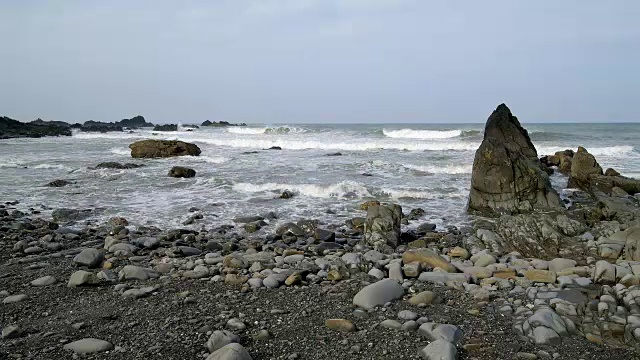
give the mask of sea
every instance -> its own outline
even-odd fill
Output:
[[[102,133],[76,132],[70,137],[27,138],[0,140],[0,201],[19,201],[18,209],[37,209],[45,216],[56,208],[98,209],[91,221],[100,222],[115,216],[125,217],[134,226],[205,228],[231,223],[234,217],[277,213],[276,223],[315,218],[326,224],[340,224],[353,217],[365,215],[358,205],[372,199],[400,204],[406,214],[417,207],[425,210],[425,216],[415,223],[430,222],[441,228],[468,224],[470,219],[465,212],[475,151],[482,141],[484,124],[402,124],[314,125],[304,124],[254,125],[244,127],[196,128],[180,125],[177,132],[154,132],[150,130]],[[640,123],[610,124],[525,124],[540,156],[583,146],[596,157],[603,169],[611,167],[628,177],[640,177]],[[202,150],[201,155],[160,159],[131,159],[129,144],[141,139],[176,139],[197,144]],[[144,164],[141,168],[124,170],[90,169],[99,163],[108,161]],[[170,167],[178,165],[193,168],[197,173],[196,178],[178,179],[167,176]],[[561,194],[566,192],[566,177],[555,173],[551,178],[552,184]],[[73,184],[59,188],[44,186],[55,179],[70,180]],[[197,209],[204,217],[187,226],[181,224]],[[296,195],[289,199],[280,199],[279,195],[287,189]],[[279,146],[283,150],[263,150]]]

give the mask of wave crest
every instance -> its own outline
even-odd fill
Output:
[[[446,139],[458,137],[462,135],[462,130],[421,130],[409,129],[391,130],[383,129],[383,134],[388,137],[393,138],[399,138],[416,139],[429,140]]]

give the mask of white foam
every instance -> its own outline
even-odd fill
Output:
[[[325,150],[366,151],[380,149],[420,151],[442,151],[446,150],[475,151],[479,145],[478,143],[457,142],[442,142],[432,143],[388,140],[376,140],[362,141],[355,139],[351,141],[340,141],[332,142],[328,140],[283,139],[279,138],[274,139],[266,138],[262,138],[258,139],[254,138],[194,138],[190,141],[200,142],[218,146],[238,148],[250,148],[265,149],[279,145],[282,149],[295,150],[316,149]]]
[[[432,140],[453,138],[458,137],[462,135],[462,130],[419,130],[409,129],[391,130],[383,129],[383,134],[388,137],[393,138],[402,138],[415,139]]]
[[[626,155],[630,154],[634,151],[634,147],[629,145],[619,145],[619,146],[587,148],[589,153],[595,156],[611,156]],[[555,153],[572,147],[541,147],[537,149],[539,155],[550,155]]]
[[[276,126],[274,127],[263,127],[259,128],[253,127],[227,127],[226,130],[229,133],[240,135],[251,135],[274,134],[304,133],[306,130],[302,128],[295,127],[289,126]]]
[[[117,147],[110,149],[110,152],[114,154],[121,155],[130,156],[131,152],[131,150],[127,148],[122,148]]]
[[[472,171],[472,165],[459,165],[435,166],[430,165],[424,166],[409,164],[403,164],[404,167],[413,170],[424,172],[431,174],[470,174]]]
[[[24,167],[24,165],[22,165],[15,161],[7,160],[9,161],[0,161],[0,168],[15,168]]]
[[[226,131],[233,134],[248,135],[254,135],[263,134],[266,132],[267,128],[240,127],[228,127],[227,126]]]
[[[140,138],[145,137],[145,133],[135,132],[136,133],[122,132],[107,132],[103,133],[95,132],[78,132],[73,134],[73,137],[79,139],[129,139]]]
[[[38,169],[58,169],[62,170],[67,169],[67,167],[61,164],[54,164],[42,163],[44,164],[39,164],[31,167],[29,168]]]
[[[308,184],[290,184],[268,183],[261,184],[243,183],[234,184],[232,188],[235,191],[249,193],[268,192],[272,192],[276,193],[281,191],[288,190],[300,195],[319,198],[348,197],[358,197],[371,196],[367,188],[362,184],[352,181],[343,181],[338,183],[326,185]]]

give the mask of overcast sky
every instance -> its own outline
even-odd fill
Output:
[[[0,114],[26,121],[39,117],[77,122],[90,119],[112,121],[142,113],[151,122],[200,122],[206,119],[264,123],[387,122],[483,122],[498,103],[505,102],[523,122],[564,121],[640,121],[640,1],[552,0],[541,1],[507,0],[428,1],[418,0],[339,0],[99,1],[95,0],[61,1],[3,0],[0,5]]]

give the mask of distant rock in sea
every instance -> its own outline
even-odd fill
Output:
[[[46,122],[40,119],[29,123],[25,123],[6,117],[0,117],[0,139],[16,138],[25,137],[37,138],[45,136],[72,136],[71,131],[68,124],[64,123],[66,126],[59,124],[63,122]]]
[[[206,127],[206,126],[217,127],[237,126],[247,126],[246,123],[237,124],[233,124],[226,121],[216,121],[212,122],[209,120],[205,120],[201,125],[201,126]]]
[[[163,125],[155,125],[155,128],[154,126],[153,131],[176,131],[178,130],[178,126],[175,124],[165,124]]]
[[[123,119],[114,123],[115,122],[105,122],[95,121],[91,120],[87,121],[79,127],[81,131],[88,132],[120,132],[124,130],[124,128],[132,129],[136,129],[146,127],[153,127],[153,124],[146,121],[142,115],[138,115],[130,119]]]

